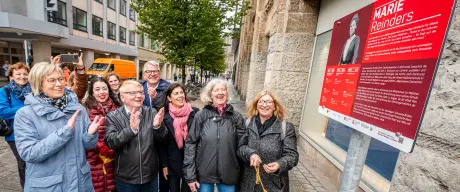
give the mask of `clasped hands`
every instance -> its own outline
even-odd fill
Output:
[[[140,114],[140,108],[133,108],[130,113],[130,126],[132,130],[137,130],[139,126],[141,112]],[[164,117],[164,108],[161,108],[155,116],[154,119],[153,123],[153,127],[156,128],[160,126],[163,121]]]
[[[263,165],[264,171],[269,174],[274,173],[280,169],[280,167],[279,163],[275,162],[271,162],[273,163],[265,164]],[[262,162],[261,158],[256,154],[252,154],[250,157],[250,166],[257,167],[259,167]]]

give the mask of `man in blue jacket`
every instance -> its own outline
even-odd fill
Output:
[[[144,64],[143,71],[143,77],[144,81],[141,83],[144,89],[145,100],[144,101],[143,105],[146,106],[152,107],[158,110],[158,106],[162,105],[161,104],[161,99],[164,94],[164,93],[167,88],[171,83],[163,79],[161,79],[160,74],[160,67],[158,62],[154,61],[149,61]]]
[[[149,61],[144,64],[143,71],[143,77],[144,81],[141,83],[143,87],[144,91],[145,99],[142,105],[154,108],[158,111],[160,106],[162,106],[163,96],[166,90],[171,83],[165,80],[161,79],[160,74],[160,67],[158,62],[154,61]],[[154,183],[154,192],[158,192],[158,188],[161,191],[169,191],[168,184],[164,178],[160,170],[160,180],[158,183],[158,176],[155,176],[153,181]],[[159,168],[161,171],[161,166]]]

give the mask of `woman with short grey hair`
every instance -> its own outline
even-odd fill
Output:
[[[95,147],[97,143],[97,129],[104,120],[104,117],[95,117],[92,124],[84,107],[78,103],[78,99],[75,93],[65,88],[65,83],[63,72],[60,67],[46,62],[42,62],[34,65],[29,74],[28,79],[30,83],[33,94],[30,94],[25,97],[25,106],[17,111],[14,123],[16,144],[19,155],[26,163],[26,181],[23,191],[94,191],[91,179],[90,168],[86,158],[86,154],[85,150],[89,150]]]
[[[214,185],[216,185],[219,192],[236,191],[235,186],[238,181],[240,173],[239,161],[237,157],[237,150],[240,145],[239,141],[245,130],[244,120],[242,115],[238,112],[234,110],[233,106],[227,103],[229,99],[229,87],[227,81],[220,79],[212,79],[204,88],[201,94],[200,98],[206,105],[195,116],[185,143],[185,153],[183,170],[185,178],[192,192],[197,190],[203,192],[214,191]]]

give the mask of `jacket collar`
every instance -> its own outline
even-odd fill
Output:
[[[163,79],[160,79],[160,80],[156,89],[157,91],[161,91],[166,89],[171,83]],[[146,90],[147,87],[147,81],[142,81],[141,83]]]
[[[48,120],[54,120],[64,116],[69,113],[73,113],[79,109],[81,109],[77,96],[73,92],[68,89],[65,89],[64,94],[69,95],[69,100],[67,106],[63,109],[65,110],[61,111],[58,109],[52,106],[42,99],[37,96],[33,96],[33,94],[28,94],[26,97],[25,101],[25,105],[30,105],[34,111],[38,116],[42,116],[46,115]]]
[[[281,121],[278,119],[276,119],[274,123],[261,134],[260,137],[262,137],[266,135],[273,134],[280,134],[281,132]],[[251,119],[251,121],[249,125],[249,129],[255,133],[257,135],[259,135],[257,125],[256,127],[255,120],[253,119]],[[257,117],[252,117],[255,118]]]
[[[227,103],[227,106],[224,113],[224,117],[227,113],[229,115],[233,115],[234,111],[233,107],[232,105]],[[212,104],[208,104],[204,106],[204,108],[212,111],[218,114],[219,114],[219,113],[216,108],[211,105]]]

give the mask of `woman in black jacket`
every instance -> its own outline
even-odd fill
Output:
[[[169,186],[169,192],[189,192],[190,190],[186,182],[184,180],[181,186],[181,180],[183,180],[184,176],[182,169],[184,157],[184,147],[185,139],[188,133],[188,129],[191,125],[195,114],[199,109],[191,106],[187,98],[184,87],[177,83],[173,83],[166,90],[164,98],[164,107],[165,111],[164,122],[165,126],[169,130],[167,139],[159,148],[159,157],[162,168],[164,178],[166,179]]]
[[[256,185],[256,169],[258,169],[263,186],[268,192],[289,192],[289,178],[288,171],[292,169],[298,162],[299,155],[296,146],[296,136],[294,126],[290,123],[285,121],[285,110],[277,98],[271,93],[267,91],[261,91],[248,107],[248,119],[246,122],[247,130],[242,139],[242,145],[238,150],[238,154],[245,163],[241,180],[239,187],[239,191],[246,192],[255,192],[262,191],[262,185]]]
[[[227,81],[220,79],[213,79],[205,86],[201,96],[201,100],[208,104],[196,114],[185,143],[185,156],[183,169],[185,178],[191,190],[203,192],[214,191],[214,185],[217,185],[218,192],[233,192],[238,181],[240,173],[239,161],[237,157],[237,149],[239,145],[239,140],[245,131],[244,120],[242,115],[233,109],[231,105],[227,104],[228,98],[228,90]]]

